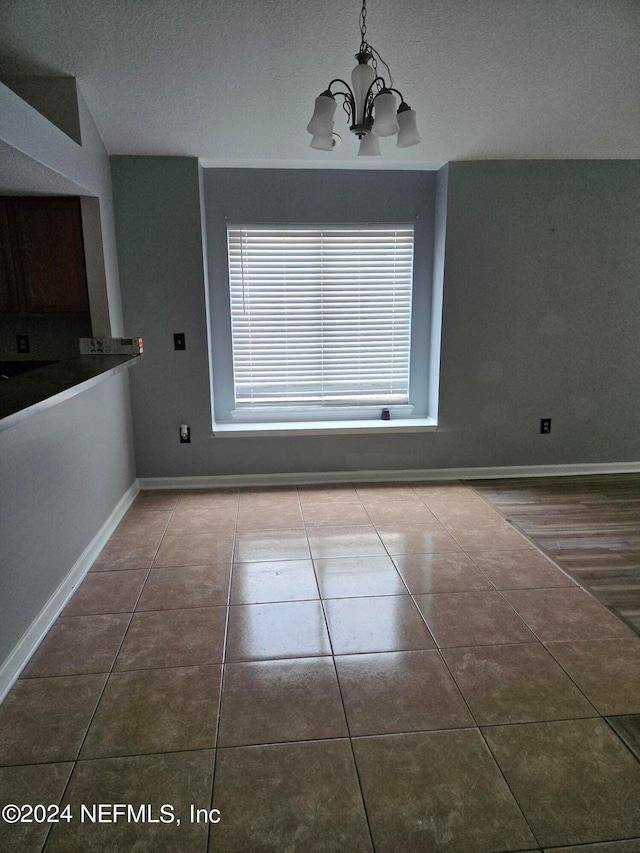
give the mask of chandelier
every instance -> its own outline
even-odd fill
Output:
[[[332,151],[341,139],[334,131],[334,114],[337,106],[335,96],[343,96],[343,107],[348,118],[351,132],[360,140],[358,156],[380,156],[379,138],[397,134],[396,146],[402,148],[419,144],[420,138],[416,123],[416,114],[405,101],[401,93],[393,87],[393,81],[389,67],[377,51],[366,39],[366,0],[363,0],[360,16],[361,45],[355,56],[358,62],[351,75],[352,86],[340,78],[333,79],[325,90],[316,98],[314,113],[306,129],[312,136],[310,147],[319,150]],[[388,83],[378,70],[378,60],[386,68]],[[398,107],[396,94],[401,99]]]

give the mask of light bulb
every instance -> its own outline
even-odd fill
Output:
[[[315,106],[313,115],[306,129],[312,136],[321,135],[330,137],[333,129],[333,118],[336,107],[336,102],[334,98],[327,94],[323,93],[315,99]]]
[[[332,151],[334,147],[334,142],[332,136],[314,135],[310,143],[310,147],[317,150],[328,151]]]
[[[402,148],[417,145],[421,140],[417,127],[415,111],[411,109],[403,102],[397,113],[397,120],[399,128],[396,146]]]
[[[376,96],[374,103],[374,116],[373,133],[380,137],[390,136],[398,132],[399,127],[396,115],[396,100],[393,92],[384,90]]]
[[[381,154],[380,146],[378,137],[369,132],[361,138],[358,152],[358,156],[376,156]]]

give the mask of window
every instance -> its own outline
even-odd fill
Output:
[[[438,414],[447,173],[422,170],[203,168],[201,174],[207,280],[205,289],[213,437],[237,437],[411,432],[436,429]],[[292,268],[298,260],[288,246],[294,233],[309,244],[301,275]],[[342,244],[349,247],[332,285],[328,260],[343,231]],[[367,265],[381,277],[365,293],[374,301],[364,303]],[[399,261],[406,249],[403,232],[410,232],[409,264]],[[403,281],[399,273],[403,264],[409,275]],[[390,409],[390,420],[382,420],[383,409]],[[259,299],[265,312],[259,324]]]
[[[228,242],[235,407],[238,417],[251,412],[278,417],[297,408],[297,417],[322,416],[318,409],[331,409],[330,417],[362,417],[362,407],[383,408],[408,404],[410,352],[413,242],[413,226],[380,228],[228,228]]]

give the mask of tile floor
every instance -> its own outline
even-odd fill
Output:
[[[579,587],[471,489],[459,483],[411,484],[141,493],[0,708],[0,801],[69,805],[70,822],[0,824],[0,851],[22,852],[159,851],[168,852],[303,851],[401,853],[561,850],[588,853],[640,853],[640,638]],[[80,808],[100,803],[132,805],[134,814],[104,813],[100,823]],[[219,823],[205,823],[205,811],[219,809]]]

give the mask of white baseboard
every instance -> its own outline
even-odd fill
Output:
[[[99,531],[86,548],[57,589],[53,593],[41,611],[5,661],[0,666],[0,704],[4,698],[52,625],[88,571],[121,520],[139,491],[138,481],[134,482],[122,497]]]
[[[140,489],[194,489],[291,485],[302,485],[365,482],[395,482],[459,480],[598,475],[611,474],[640,473],[640,461],[619,463],[596,463],[530,466],[493,467],[375,471],[311,472],[274,474],[249,474],[210,476],[139,478],[138,482]]]

